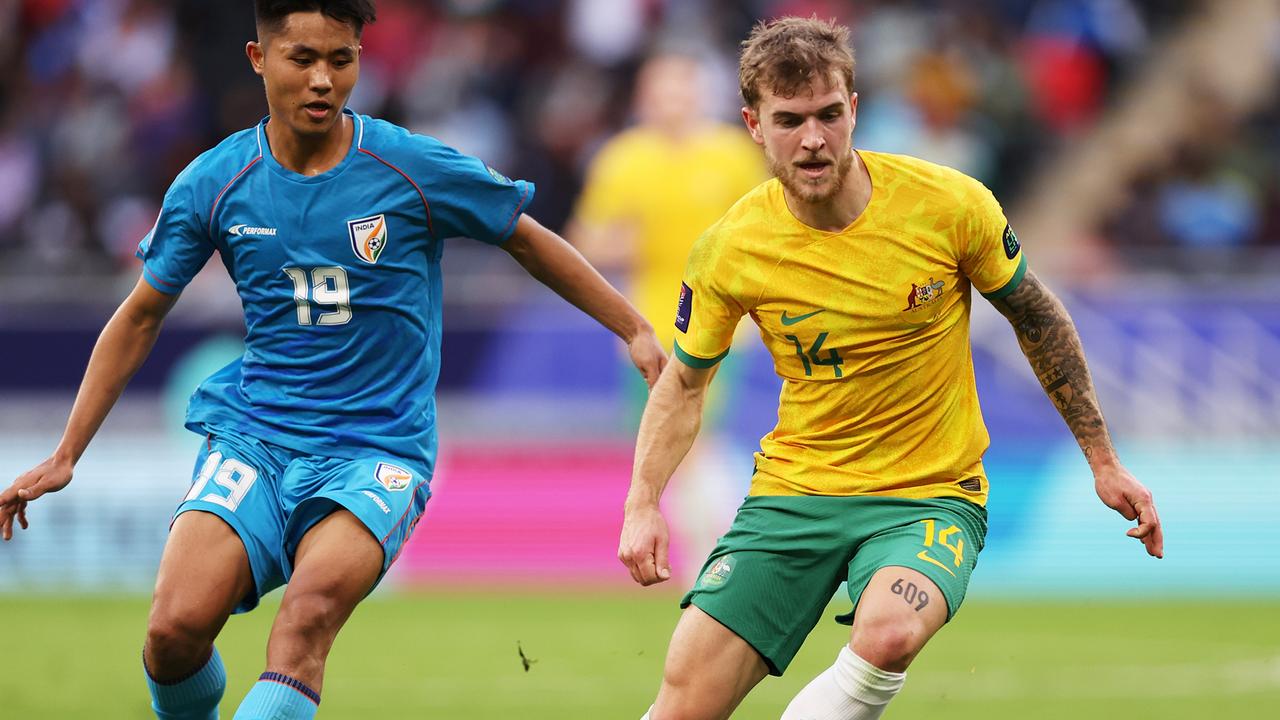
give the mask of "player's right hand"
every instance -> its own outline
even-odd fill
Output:
[[[13,522],[16,517],[21,528],[26,530],[29,526],[25,513],[27,503],[47,493],[58,491],[67,486],[72,479],[73,465],[70,460],[60,459],[55,456],[49,458],[34,468],[18,477],[10,486],[0,493],[0,537],[5,541],[11,540],[13,533]]]
[[[643,587],[668,580],[671,575],[668,559],[669,532],[665,520],[657,507],[626,509],[620,540],[618,558],[628,569],[633,579]]]

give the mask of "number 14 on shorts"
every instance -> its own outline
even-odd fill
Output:
[[[925,519],[920,521],[924,526],[923,550],[918,553],[917,557],[938,567],[955,577],[955,572],[942,561],[934,557],[933,553],[938,552],[936,545],[949,551],[953,557],[955,567],[959,567],[963,564],[965,544],[963,538],[959,537],[964,532],[954,524],[941,531],[935,533],[937,522],[932,519]]]

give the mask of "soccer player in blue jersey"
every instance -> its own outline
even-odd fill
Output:
[[[256,0],[257,40],[246,45],[253,68],[264,80],[270,116],[200,156],[174,180],[155,226],[139,245],[143,276],[106,326],[95,348],[61,442],[52,456],[0,493],[0,536],[10,540],[15,519],[26,528],[26,503],[67,486],[77,461],[134,372],[141,366],[178,294],[216,251],[237,286],[247,326],[245,355],[202,382],[189,405],[187,427],[205,436],[190,490],[178,507],[159,570],[142,658],[155,712],[161,719],[214,718],[225,686],[225,671],[213,642],[230,614],[251,610],[265,592],[289,583],[268,640],[266,669],[240,705],[235,718],[312,718],[318,708],[325,660],[338,631],[358,603],[376,585],[409,537],[429,497],[436,447],[434,387],[438,376],[441,332],[441,255],[445,238],[467,237],[501,247],[534,276],[627,341],[633,363],[652,384],[666,360],[650,326],[570,245],[523,213],[535,191],[527,181],[512,181],[434,140],[344,109],[358,76],[361,28],[376,19],[372,0]]]

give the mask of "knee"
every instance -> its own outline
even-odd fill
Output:
[[[212,643],[216,634],[216,625],[189,614],[157,606],[151,613],[147,626],[146,643],[152,657],[161,664],[180,663],[205,652]]]
[[[869,618],[858,620],[852,644],[855,652],[868,662],[880,669],[891,672],[904,672],[923,647],[929,636],[922,623],[894,618]]]
[[[715,720],[728,716],[715,711],[715,694],[713,688],[700,686],[698,679],[700,675],[694,668],[668,665],[664,670],[661,688],[650,715],[650,720]]]

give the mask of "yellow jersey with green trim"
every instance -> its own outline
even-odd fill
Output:
[[[768,177],[760,150],[738,126],[710,123],[677,141],[658,131],[640,126],[624,131],[605,144],[592,161],[574,216],[595,226],[626,222],[635,228],[635,257],[627,281],[627,296],[656,329],[664,348],[671,348],[671,298],[680,281],[689,250],[700,234],[744,194]]]
[[[846,228],[834,233],[807,227],[790,212],[779,180],[766,181],[743,197],[693,245],[686,268],[676,320],[675,355],[687,365],[710,368],[727,354],[740,317],[751,315],[783,381],[776,427],[760,441],[750,495],[884,495],[911,498],[959,497],[985,506],[988,488],[981,458],[989,443],[977,396],[969,337],[971,286],[990,298],[1004,297],[1019,285],[1027,268],[1023,252],[996,199],[980,182],[951,169],[911,157],[858,150],[871,178],[872,192],[867,208]]]

